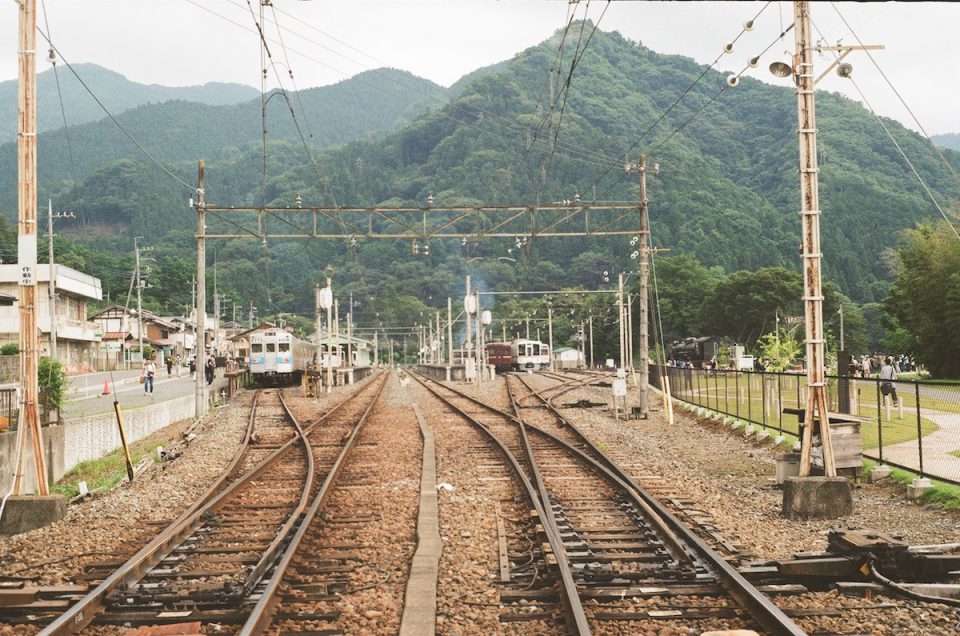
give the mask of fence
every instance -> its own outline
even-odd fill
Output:
[[[19,390],[15,387],[0,388],[0,433],[17,430],[19,409]],[[38,403],[38,410],[41,426],[50,426],[60,423],[60,410],[55,408],[50,408],[49,401],[45,392],[41,390]]]
[[[827,376],[828,411],[859,416],[863,422],[860,429],[865,457],[955,484],[960,484],[960,385],[917,381],[899,380],[892,383],[892,391],[888,391],[880,379],[843,376]],[[680,400],[767,428],[794,435],[798,433],[798,417],[783,409],[806,409],[806,374],[690,369],[674,367],[661,367],[669,378],[672,395]],[[659,388],[661,369],[651,365],[650,382]]]

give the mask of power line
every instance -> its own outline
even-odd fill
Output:
[[[958,239],[960,239],[960,234],[935,198],[932,192],[920,175],[913,163],[908,157],[889,129],[853,78],[847,77],[857,91],[871,113],[887,135],[911,170],[931,201]],[[816,24],[811,19],[811,22],[822,39],[823,36]],[[839,62],[839,57],[835,51],[834,55]],[[863,46],[862,42],[857,38],[859,45]],[[869,54],[869,50],[864,49]],[[929,136],[926,140],[930,141]]]
[[[868,48],[863,48],[866,54],[898,99],[907,111],[922,133],[931,147],[957,181],[960,182],[960,177],[954,168],[947,160],[940,149],[935,144],[921,123],[892,82],[880,67],[878,63]],[[840,12],[835,3],[831,1],[831,5],[845,25],[861,47],[864,46],[860,38]]]
[[[96,94],[90,88],[60,51],[51,41],[47,34],[42,30],[38,28],[37,31],[46,40],[50,47],[64,63],[74,76],[80,83],[87,92],[96,102],[101,109],[131,142],[153,163],[171,178],[192,192],[196,190],[195,186],[192,186],[181,179],[165,166],[144,147],[118,120],[106,107]]]
[[[705,67],[697,77],[674,101],[625,151],[623,155],[629,155],[666,117],[669,113],[673,111],[686,96],[720,60],[727,52],[724,48],[712,63]],[[741,30],[730,42],[730,46],[736,43],[748,29],[747,24],[753,25],[771,3],[767,2]],[[619,166],[618,161],[609,165],[600,176],[594,179],[589,189],[593,188],[614,168]],[[782,31],[780,38],[789,30],[792,26]]]

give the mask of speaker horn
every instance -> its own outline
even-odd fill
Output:
[[[726,84],[730,87],[735,87],[739,84],[740,80],[739,75],[730,74],[726,79]]]
[[[848,63],[842,63],[838,65],[837,72],[838,75],[843,78],[848,78],[852,76],[853,69],[852,64]]]

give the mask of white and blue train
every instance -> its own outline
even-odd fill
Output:
[[[307,366],[313,363],[316,347],[308,342],[301,340],[291,333],[276,329],[270,329],[251,334],[249,364],[254,380],[262,384],[279,384],[299,381]]]
[[[531,369],[536,370],[548,369],[550,365],[550,348],[548,344],[536,340],[520,339],[515,339],[510,343],[511,353],[511,358],[510,365],[513,370],[519,371]]]

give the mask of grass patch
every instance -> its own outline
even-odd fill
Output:
[[[950,451],[948,454],[952,456],[960,458],[960,450],[953,450],[955,451]]]
[[[960,486],[949,484],[930,478],[933,486],[919,498],[920,502],[936,504],[946,510],[960,510]],[[918,474],[913,472],[889,466],[891,470],[891,480],[905,487],[911,484]],[[879,464],[874,460],[864,459],[864,467],[865,473]]]
[[[108,490],[127,477],[124,452],[120,448],[98,459],[82,462],[69,471],[64,477],[51,487],[52,493],[65,496],[68,500],[78,495],[80,491],[79,486],[79,481],[86,481],[89,491]],[[166,445],[165,441],[153,438],[134,442],[130,447],[131,459],[134,465],[141,461],[144,457],[155,453],[158,446]]]

